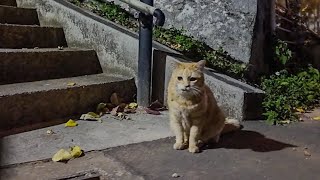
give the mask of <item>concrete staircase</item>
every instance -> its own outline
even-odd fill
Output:
[[[63,29],[54,27],[41,27],[38,18],[36,9],[17,8],[15,0],[0,0],[0,110],[0,132],[13,132],[13,129],[26,129],[37,124],[45,124],[53,120],[75,116],[94,110],[95,106],[101,102],[108,102],[111,94],[115,92],[126,101],[131,101],[136,92],[134,80],[130,79],[117,78],[116,76],[103,73],[95,51],[88,49],[69,48],[65,38]],[[68,83],[76,83],[72,87]]]

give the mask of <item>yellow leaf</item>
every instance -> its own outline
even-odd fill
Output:
[[[102,122],[100,118],[101,116],[93,112],[89,112],[86,114],[82,114],[80,118],[82,120],[95,120],[101,122]]]
[[[320,116],[316,116],[318,117],[314,117],[313,120],[320,120]]]
[[[128,106],[129,109],[136,109],[138,106],[138,104],[136,103],[130,103]]]
[[[72,157],[76,158],[81,156],[82,154],[82,150],[79,146],[75,146],[71,148],[71,153]]]
[[[77,84],[73,82],[70,82],[66,85],[71,86],[75,86]]]
[[[56,162],[61,161],[66,161],[71,159],[72,157],[71,153],[63,149],[60,149],[52,158],[52,160]]]
[[[75,121],[71,119],[66,123],[65,122],[65,127],[74,127],[78,125],[79,124]]]
[[[88,112],[87,114],[93,117],[94,118],[99,118],[101,117],[97,114],[93,112]]]
[[[296,111],[302,113],[306,112],[305,111],[304,109],[300,108],[296,108]]]

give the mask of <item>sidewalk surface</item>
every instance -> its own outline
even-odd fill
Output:
[[[173,179],[172,176],[175,172],[180,176],[176,179],[191,180],[213,180],[225,179],[228,180],[251,179],[256,180],[263,179],[278,180],[276,179],[305,180],[312,180],[319,179],[320,175],[320,121],[314,121],[308,120],[303,122],[281,127],[268,125],[263,122],[255,121],[243,122],[244,129],[235,133],[224,135],[219,144],[209,147],[198,154],[190,154],[187,150],[181,151],[173,150],[172,146],[174,141],[173,137],[166,137],[157,140],[113,147],[100,151],[96,151],[86,152],[86,155],[77,159],[71,160],[67,163],[55,163],[49,160],[7,166],[0,170],[1,175],[0,179],[68,179],[65,177],[77,176],[90,176],[99,175],[101,179]],[[135,134],[128,134],[128,139],[134,139]],[[160,129],[154,128],[154,133],[159,133]],[[113,137],[114,141],[117,141],[117,137]],[[149,136],[150,132],[143,134]],[[126,130],[123,126],[123,134]]]

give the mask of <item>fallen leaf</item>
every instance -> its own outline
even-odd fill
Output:
[[[97,121],[102,122],[101,117],[100,119],[101,116],[93,112],[89,112],[86,114],[82,114],[80,118],[82,120],[93,120]]]
[[[139,106],[138,105],[137,103],[132,103],[128,104],[127,108],[130,109],[135,109]]]
[[[306,150],[304,150],[304,155],[307,156],[311,156],[311,154]]]
[[[116,107],[116,106],[111,103],[106,103],[106,107],[109,109],[112,109]]]
[[[77,84],[73,82],[70,82],[66,84],[69,86],[75,86]]]
[[[131,114],[136,113],[136,109],[132,109],[126,108],[124,109],[124,113]]]
[[[45,132],[49,135],[54,134],[54,132],[50,129]]]
[[[173,173],[172,176],[173,178],[177,178],[181,176],[180,175],[176,173]]]
[[[125,119],[125,115],[123,113],[119,112],[118,114],[117,112],[117,116],[121,119]]]
[[[128,104],[122,103],[118,106],[122,109],[123,109],[128,106],[126,105]]]
[[[81,156],[83,152],[82,153],[82,149],[78,146],[73,146],[75,147],[71,147],[71,154],[73,158],[76,158]]]
[[[320,116],[316,116],[318,117],[314,117],[313,120],[320,120]]]
[[[279,124],[290,124],[292,122],[289,120],[284,120],[279,122],[281,123]]]
[[[120,107],[120,106],[116,106],[118,107],[113,108],[111,112],[110,111],[111,115],[116,116],[117,116],[118,112],[123,112],[123,108]]]
[[[110,98],[111,103],[116,106],[118,106],[120,103],[120,101],[118,97],[117,93],[113,93]]]
[[[56,162],[63,161],[67,161],[73,158],[77,158],[81,156],[83,153],[82,149],[78,146],[75,146],[70,148],[70,151],[64,149],[60,149],[52,158],[52,160]]]
[[[304,113],[306,111],[302,108],[296,108],[296,111],[302,113]]]
[[[101,117],[97,114],[93,112],[88,112],[87,114],[94,118],[99,118]]]
[[[158,111],[162,111],[167,109],[164,105],[157,100],[155,102],[151,103],[151,104],[148,108],[152,110]]]
[[[162,114],[158,111],[147,108],[145,108],[145,111],[149,114],[158,115]]]
[[[71,119],[66,123],[65,122],[65,127],[74,127],[78,125],[79,124],[75,121]]]
[[[52,158],[52,159],[54,162],[63,161],[67,161],[71,159],[72,157],[71,153],[68,151],[64,149],[60,149]]]

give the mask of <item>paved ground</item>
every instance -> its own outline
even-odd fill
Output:
[[[319,166],[320,168],[320,122],[314,121],[308,121],[287,126],[288,127],[278,127],[266,125],[264,122],[244,122],[244,130],[224,136],[219,144],[209,147],[199,154],[191,154],[186,151],[177,151],[172,149],[173,142],[173,138],[166,138],[153,141],[121,146],[107,149],[103,151],[97,151],[89,152],[83,157],[70,161],[66,164],[49,162],[42,162],[28,163],[14,166],[10,166],[1,170],[1,179],[45,179],[56,178],[82,172],[84,174],[88,171],[92,170],[102,175],[103,179],[171,179],[172,173],[178,173],[181,177],[178,179],[188,180],[225,179],[229,180],[236,179],[269,179],[273,180],[282,179],[312,180],[319,179],[320,175]]]
[[[167,112],[162,112],[162,115],[155,116],[141,112],[128,115],[132,120],[121,120],[114,119],[111,115],[107,115],[102,118],[102,123],[95,121],[78,121],[79,126],[66,128],[63,124],[35,130],[5,137],[0,139],[0,166],[2,166],[33,161],[50,158],[61,148],[69,148],[70,146],[79,145],[84,151],[102,150],[107,148],[136,143],[155,140],[171,136],[173,136],[168,126],[168,121]],[[55,134],[49,135],[46,133],[50,128]]]

